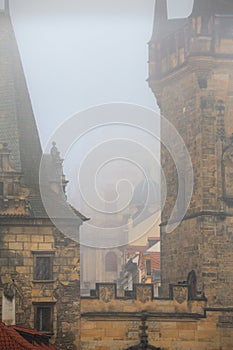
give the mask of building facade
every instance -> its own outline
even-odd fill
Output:
[[[0,161],[0,313],[2,321],[9,325],[16,324],[20,326],[33,328],[50,336],[57,349],[78,349],[79,340],[80,302],[79,289],[80,277],[79,244],[68,238],[56,228],[47,215],[40,195],[39,184],[39,170],[42,153],[39,138],[17,46],[9,14],[9,4],[6,0],[5,5],[0,14]],[[54,207],[58,205],[66,183],[62,170],[62,161],[54,143],[50,155],[46,156],[48,168],[46,174],[48,194]],[[67,229],[72,230],[78,234],[79,227],[85,219],[82,215],[76,212],[78,223],[76,227],[66,218]]]

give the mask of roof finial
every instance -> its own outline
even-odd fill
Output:
[[[167,0],[156,0],[155,9],[154,22],[154,26],[153,31],[152,40],[158,40],[163,31],[165,27],[166,23],[168,19],[167,2]]]

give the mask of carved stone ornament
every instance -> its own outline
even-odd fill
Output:
[[[108,303],[112,301],[115,297],[115,290],[114,285],[100,285],[99,288],[99,299],[106,303]]]
[[[153,298],[153,292],[151,286],[152,285],[140,285],[136,286],[136,299],[141,302],[144,303],[150,302]]]
[[[187,286],[173,286],[173,299],[175,300],[180,304],[181,304],[187,300],[188,300],[188,290]]]

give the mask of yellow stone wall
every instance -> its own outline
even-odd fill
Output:
[[[16,324],[34,328],[34,303],[54,303],[53,326],[53,333],[51,341],[55,343],[58,349],[64,349],[79,344],[80,297],[79,291],[80,285],[79,244],[66,237],[55,228],[48,219],[34,219],[12,218],[10,219],[1,220],[0,235],[1,244],[0,249],[0,294],[2,295],[3,290],[7,284],[13,284],[15,290],[16,306]],[[53,262],[53,281],[34,281],[34,256],[33,251],[44,252],[52,252]]]
[[[147,317],[146,324],[148,327],[147,331],[149,344],[165,350],[179,349],[184,350],[230,350],[232,347],[233,327],[232,320],[233,310],[228,310],[217,311],[213,309],[205,310],[206,304],[205,300],[188,301],[186,293],[186,299],[182,301],[163,299],[153,299],[150,293],[150,286],[138,285],[134,287],[134,296],[131,298],[120,298],[115,295],[115,286],[108,284],[99,284],[97,287],[97,297],[82,298],[81,303],[81,349],[86,350],[110,350],[125,349],[139,343],[139,329],[143,315]],[[187,287],[180,287],[183,291]]]

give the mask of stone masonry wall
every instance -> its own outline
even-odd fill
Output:
[[[199,289],[203,288],[208,301],[208,305],[212,307],[232,307],[232,300],[229,292],[233,287],[233,259],[230,254],[233,249],[232,223],[233,211],[233,141],[231,136],[233,131],[232,115],[233,107],[233,82],[232,78],[233,64],[232,38],[224,37],[225,33],[220,33],[221,37],[216,37],[217,26],[207,37],[195,33],[196,28],[188,26],[186,30],[185,50],[185,60],[174,66],[167,65],[162,72],[156,70],[161,59],[165,62],[172,62],[169,55],[169,38],[165,39],[161,45],[166,45],[167,39],[168,57],[159,58],[162,52],[155,53],[160,46],[150,44],[150,86],[156,97],[161,110],[161,114],[171,122],[183,139],[190,155],[193,167],[194,177],[193,195],[184,220],[172,233],[166,234],[166,224],[175,205],[178,189],[178,180],[174,162],[166,149],[162,147],[161,161],[167,182],[167,195],[165,207],[162,213],[161,238],[161,259],[162,295],[167,297],[169,293],[169,283],[186,280],[190,271],[195,270],[197,276]],[[188,187],[189,176],[183,166],[183,180]],[[170,136],[162,121],[161,132],[170,140]],[[174,143],[174,151],[182,159],[182,150]],[[179,34],[173,32],[174,38]],[[179,213],[179,206],[175,211]],[[173,54],[177,55],[178,49]]]
[[[126,349],[131,346],[139,344],[139,328],[144,316],[146,320],[148,340],[149,344],[164,350],[180,349],[185,350],[228,350],[232,348],[233,325],[233,310],[228,310],[216,311],[213,309],[206,309],[206,300],[196,300],[192,301],[188,300],[187,286],[177,285],[173,285],[173,299],[154,299],[151,285],[135,285],[131,297],[120,298],[115,295],[115,286],[110,284],[97,284],[97,296],[81,299],[81,349],[86,350],[109,350]]]
[[[0,232],[0,238],[1,242],[0,251],[0,293],[2,294],[4,288],[8,285],[13,285],[15,291],[16,307],[16,324],[28,327],[35,327],[34,321],[35,313],[34,306],[38,303],[51,303],[53,306],[53,333],[51,341],[55,343],[58,349],[78,350],[79,338],[80,305],[79,286],[80,275],[79,256],[79,247],[78,243],[72,241],[56,230],[51,224],[49,220],[11,219],[9,224],[6,219],[1,221]],[[46,253],[52,252],[53,262],[53,279],[50,281],[36,281],[34,278],[35,252]]]

